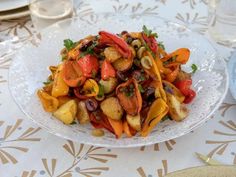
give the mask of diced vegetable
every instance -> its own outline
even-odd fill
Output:
[[[64,82],[62,74],[62,70],[63,66],[61,65],[60,65],[57,70],[55,75],[55,79],[54,79],[52,91],[51,95],[54,97],[63,96],[67,95],[69,91],[69,86]]]
[[[141,58],[141,65],[146,69],[150,69],[151,68],[153,64],[150,58],[151,57],[145,56]]]
[[[57,97],[57,98],[59,102],[59,107],[69,101],[73,99],[72,98],[68,96],[59,96],[61,97]]]
[[[91,77],[96,73],[98,72],[99,66],[98,59],[94,56],[89,54],[87,55],[86,55],[78,60],[78,63],[80,67],[82,70],[83,75],[86,77]]]
[[[113,129],[116,136],[117,139],[118,137],[118,140],[121,136],[123,132],[123,124],[121,120],[115,120],[111,118],[108,117],[108,120]]]
[[[90,121],[88,112],[86,108],[85,102],[84,101],[80,101],[78,104],[77,118],[80,124],[85,124],[89,122]]]
[[[133,116],[137,115],[140,111],[142,106],[142,98],[140,92],[138,88],[138,84],[135,79],[131,79],[126,82],[119,85],[116,89],[116,94],[119,100],[119,101],[123,108],[126,112],[128,114]]]
[[[146,137],[152,130],[161,120],[168,112],[169,109],[166,103],[166,102],[159,98],[152,103],[152,104],[149,110],[147,117],[144,122],[143,127],[141,131],[141,136]]]
[[[118,50],[113,47],[107,47],[106,49],[105,47],[104,53],[105,57],[108,61],[112,63],[113,62],[120,58],[121,58],[121,54],[117,51]]]
[[[38,89],[37,94],[42,104],[45,111],[48,112],[52,112],[56,111],[59,105],[59,101],[55,98],[51,96],[47,93],[41,90],[39,90]]]
[[[105,94],[107,94],[113,91],[116,87],[118,83],[117,79],[115,78],[110,77],[108,80],[100,80],[99,83],[100,84],[102,85],[104,90],[103,90]]]
[[[87,97],[92,97],[98,95],[99,91],[99,87],[96,81],[92,79],[87,79],[89,80],[86,80],[81,91],[83,96],[84,95]]]
[[[110,97],[106,99],[100,104],[101,109],[106,116],[110,118],[115,120],[119,120],[121,119],[123,114],[123,110],[117,98],[113,97]]]
[[[101,137],[104,136],[104,131],[101,129],[93,129],[95,130],[91,130],[93,131],[91,132],[93,136],[97,137]]]
[[[189,103],[195,98],[196,94],[196,92],[190,88],[192,84],[192,80],[191,79],[187,79],[185,80],[179,81],[175,83],[175,85],[182,93],[185,97],[184,103],[188,104]]]
[[[59,108],[59,109],[54,112],[53,115],[54,116],[58,119],[62,121],[62,122],[66,124],[70,124],[74,121],[77,111],[77,105],[75,100],[72,100],[64,104],[60,107]]]
[[[82,70],[77,61],[69,60],[68,60],[64,62],[62,70],[62,75],[63,79],[68,86],[73,87],[77,87],[81,85],[85,82],[86,78],[83,75]]]
[[[134,130],[139,131],[141,130],[141,119],[139,114],[135,115],[137,116],[132,116],[127,114],[126,119],[128,123]]]
[[[183,102],[185,98],[185,97],[176,86],[169,82],[163,80],[163,85],[166,93],[168,93],[174,95],[179,102],[182,103],[183,103]]]
[[[106,80],[112,77],[115,77],[116,76],[116,72],[113,67],[109,62],[110,61],[104,60],[106,61],[103,61],[101,68],[101,76],[103,80]]]
[[[135,135],[136,133],[136,131],[130,127],[126,120],[124,120],[123,125],[123,130],[127,137],[131,137]]]
[[[169,113],[172,119],[176,121],[181,121],[187,117],[188,113],[188,111],[186,107],[178,101],[178,100],[174,95],[168,94],[167,95],[169,109]]]
[[[118,71],[122,71],[122,72],[127,70],[130,69],[133,63],[133,59],[127,59],[121,58],[117,60],[113,63],[113,67]]]
[[[99,33],[100,37],[99,42],[101,44],[108,44],[116,48],[121,55],[125,58],[129,58],[128,59],[132,56],[130,48],[129,48],[127,43],[123,39],[118,36],[108,32],[104,31],[100,31]]]

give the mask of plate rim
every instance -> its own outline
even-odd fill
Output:
[[[166,142],[167,141],[181,137],[188,134],[189,133],[193,130],[195,130],[205,123],[215,112],[218,109],[225,98],[228,91],[229,85],[229,77],[228,68],[226,63],[223,59],[223,58],[219,53],[210,40],[205,36],[198,33],[185,25],[166,19],[157,15],[151,15],[152,17],[155,16],[155,17],[170,23],[179,25],[184,27],[191,32],[200,36],[210,44],[219,60],[221,60],[224,66],[224,69],[226,77],[226,82],[224,92],[222,96],[216,105],[206,117],[207,118],[203,119],[195,124],[192,128],[177,135],[173,135],[173,136],[166,139],[167,140],[159,141],[158,143]],[[26,116],[28,118],[35,123],[40,127],[44,129],[48,132],[61,138],[66,139],[80,143],[83,143],[89,145],[93,145],[102,147],[117,148],[129,148],[145,146],[151,145],[157,143],[157,141],[147,142],[142,142],[134,144],[124,144],[120,145],[114,144],[110,144],[94,143],[90,141],[76,140],[75,140],[70,137],[66,135],[63,135],[52,130],[46,127],[42,124],[34,119],[21,107],[19,103],[18,104],[15,97],[14,97],[10,87],[10,75],[12,68],[12,64],[9,69],[8,76],[8,88],[12,97],[14,101],[18,107]],[[55,23],[39,31],[36,35],[54,26],[60,26],[61,23],[65,23],[68,21],[72,21],[76,19],[79,20],[80,16],[76,16],[71,18],[65,19]],[[106,15],[119,16],[123,17],[128,16],[130,17],[132,15],[125,14],[119,15],[111,13],[96,13],[96,15]],[[13,56],[13,60],[14,62],[14,58]],[[29,41],[26,42],[29,43]]]

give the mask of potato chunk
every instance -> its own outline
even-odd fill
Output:
[[[168,103],[169,109],[169,113],[172,119],[174,119],[176,121],[181,121],[187,117],[188,113],[188,111],[186,107],[178,101],[178,100],[174,95],[168,94],[167,93]]]
[[[80,101],[78,104],[77,118],[78,118],[80,124],[84,124],[89,122],[90,121],[88,112],[86,108],[85,102],[84,101]]]
[[[104,54],[106,59],[112,63],[113,62],[120,58],[121,58],[121,54],[117,51],[118,50],[113,47],[107,47],[106,49],[105,47]]]
[[[63,123],[67,124],[71,124],[73,122],[77,112],[77,105],[75,100],[70,100],[72,101],[69,101],[64,104],[60,107],[59,108],[59,109],[54,112],[53,115],[54,116],[58,119],[62,121]]]
[[[114,97],[110,97],[108,98],[103,101],[102,100],[101,106],[100,104],[101,109],[105,115],[114,120],[119,120],[121,119],[123,114],[123,110],[120,104],[119,103],[118,99]]]
[[[135,115],[137,116],[132,116],[127,114],[126,119],[128,123],[130,126],[131,127],[137,131],[140,131],[141,129],[141,119],[139,114]]]

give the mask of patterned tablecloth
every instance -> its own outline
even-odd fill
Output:
[[[11,53],[25,41],[30,40],[34,30],[29,16],[23,18],[5,21],[0,21],[0,177],[42,177],[46,176],[57,177],[82,176],[104,176],[109,177],[113,176],[126,177],[138,176],[145,177],[161,177],[170,172],[190,167],[204,165],[195,157],[195,151],[208,155],[221,162],[227,164],[236,164],[236,104],[229,92],[223,103],[213,117],[201,127],[185,136],[159,144],[155,144],[151,146],[127,149],[113,149],[96,147],[80,144],[65,140],[50,134],[31,122],[19,109],[14,102],[8,90],[8,71],[11,61]],[[182,23],[203,34],[207,31],[207,5],[206,0],[146,0],[148,1],[134,0],[87,0],[87,1],[75,1],[77,14],[81,16],[92,15],[97,12],[130,13],[134,15],[147,15],[154,14]],[[227,61],[234,49],[229,46],[225,46],[214,44]],[[5,41],[12,39],[10,47],[6,47]]]

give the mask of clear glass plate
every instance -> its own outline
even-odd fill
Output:
[[[82,143],[108,147],[134,147],[153,144],[169,140],[184,135],[193,130],[208,120],[215,110],[218,108],[226,94],[228,86],[228,77],[226,64],[209,42],[202,36],[193,32],[184,26],[159,18],[156,15],[139,17],[125,16],[119,16],[107,14],[98,14],[96,15],[71,19],[59,22],[41,31],[41,40],[37,47],[29,43],[23,47],[15,56],[9,74],[9,87],[12,95],[22,111],[32,120],[51,133],[61,137]],[[49,74],[48,66],[57,64],[61,59],[59,55],[60,51],[63,46],[63,39],[69,38],[73,40],[81,39],[90,34],[96,34],[100,30],[105,30],[116,33],[124,30],[131,31],[141,31],[144,24],[149,28],[157,32],[159,36],[158,41],[163,41],[168,52],[169,52],[181,47],[188,47],[191,51],[190,61],[182,68],[187,71],[191,71],[191,64],[195,63],[199,69],[193,76],[193,83],[194,89],[197,93],[196,99],[187,107],[190,111],[189,115],[183,122],[177,122],[168,120],[160,123],[150,134],[147,138],[143,138],[138,135],[131,138],[122,137],[121,139],[117,139],[111,133],[107,133],[102,137],[94,137],[91,135],[92,125],[73,125],[67,126],[44,111],[36,94],[37,89],[41,88],[45,80]]]

